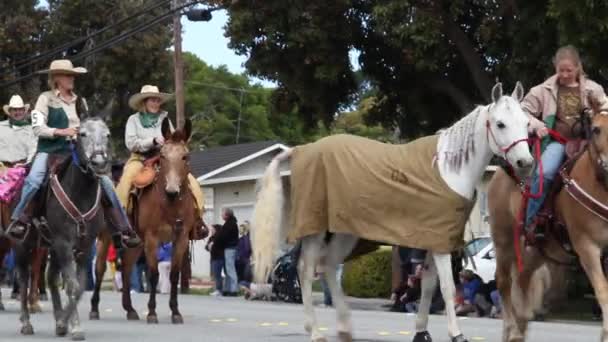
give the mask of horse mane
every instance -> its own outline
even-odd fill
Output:
[[[475,124],[484,106],[477,106],[473,111],[459,120],[447,129],[440,130],[438,133],[444,139],[445,143],[443,147],[442,155],[437,157],[445,159],[450,169],[457,172],[461,168],[463,164],[468,162],[470,158],[475,154],[474,137],[475,139]]]

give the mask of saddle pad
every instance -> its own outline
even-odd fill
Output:
[[[288,236],[291,241],[313,234],[325,232],[352,234],[368,240],[428,250],[441,253],[449,253],[463,246],[464,230],[474,202],[462,197],[449,188],[440,175],[434,160],[437,148],[438,136],[425,137],[403,145],[391,145],[360,137],[348,135],[334,135],[310,144],[295,147],[290,160],[291,168],[291,210],[292,228]]]
[[[0,174],[0,201],[7,204],[11,202],[14,197],[21,189],[23,185],[25,178],[27,174],[27,169],[24,167],[11,167],[3,170]]]

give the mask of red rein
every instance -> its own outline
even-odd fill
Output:
[[[539,178],[539,189],[537,193],[531,193],[529,183],[525,184],[522,194],[522,198],[521,205],[517,219],[514,224],[513,235],[515,252],[518,272],[522,274],[523,268],[523,259],[521,251],[521,246],[520,239],[523,227],[525,223],[528,200],[531,198],[537,199],[541,197],[543,190],[544,177],[543,174],[543,167],[541,159],[541,139],[536,136],[526,139],[534,148],[534,157],[538,164]],[[556,141],[562,144],[566,144],[567,140],[556,131],[549,129],[548,132],[551,137]],[[518,142],[514,142],[510,147],[514,146]],[[519,181],[515,175],[515,179],[519,182]]]

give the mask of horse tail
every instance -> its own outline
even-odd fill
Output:
[[[286,160],[291,156],[292,150],[290,149],[279,154],[271,161],[258,185],[258,189],[256,201],[252,217],[251,228],[252,250],[252,257],[254,265],[254,281],[257,283],[266,283],[269,275],[274,266],[277,251],[286,234],[287,225],[283,225],[283,212],[284,196],[282,182],[279,170],[279,166],[282,161]]]

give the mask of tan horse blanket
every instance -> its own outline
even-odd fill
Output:
[[[448,253],[462,246],[464,229],[474,203],[462,197],[450,189],[440,176],[438,169],[433,161],[436,151],[438,136],[425,137],[403,145],[391,145],[352,135],[333,135],[312,143],[295,147],[291,159],[291,208],[292,228],[289,235],[289,241],[324,231],[353,234],[364,239],[395,245],[413,247],[441,253]]]

